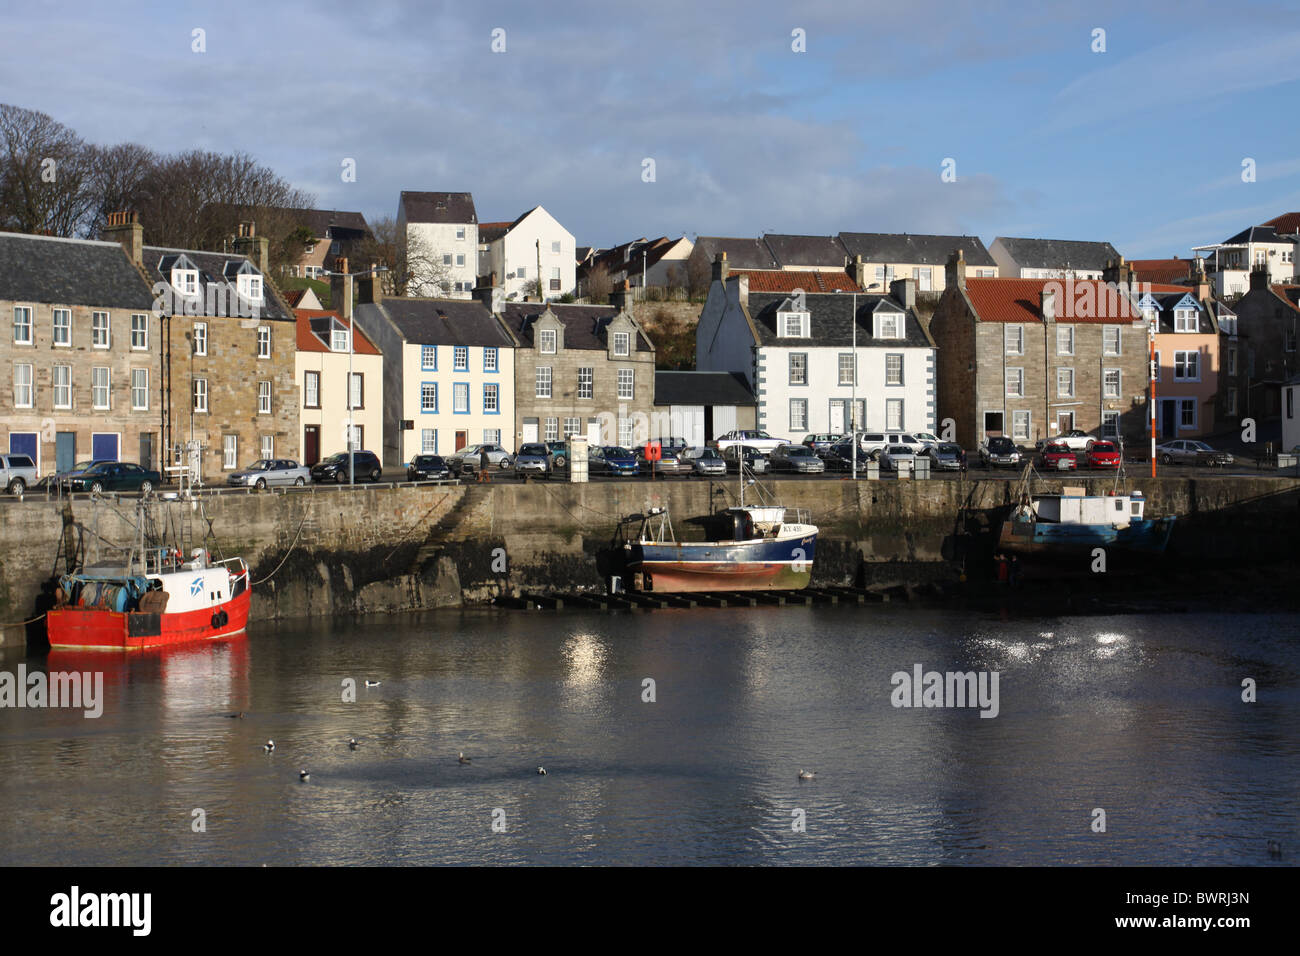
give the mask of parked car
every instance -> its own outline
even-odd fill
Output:
[[[552,470],[551,461],[551,451],[546,443],[525,443],[519,447],[514,460],[516,473],[523,474],[551,475]]]
[[[931,433],[923,432],[912,433],[915,440],[920,443],[926,448],[930,448],[944,443],[939,437]]]
[[[431,454],[421,454],[413,457],[407,465],[407,480],[413,482],[429,480],[442,480],[451,478],[451,472],[442,456]]]
[[[1059,435],[1041,439],[1036,444],[1039,452],[1049,444],[1063,443],[1073,451],[1084,451],[1096,440],[1095,436],[1085,431],[1076,428]]]
[[[254,487],[260,490],[272,485],[293,485],[302,486],[311,480],[309,469],[292,460],[278,459],[258,459],[244,469],[231,473],[227,478],[227,485],[238,487]]]
[[[1077,460],[1075,452],[1063,442],[1054,442],[1043,446],[1040,455],[1039,466],[1044,470],[1077,470]]]
[[[825,462],[811,449],[801,444],[784,444],[779,446],[769,454],[772,471],[789,471],[797,473],[823,473],[826,469]]]
[[[636,457],[641,467],[653,477],[658,476],[691,475],[695,473],[695,467],[694,462],[680,454],[674,455],[664,454],[662,458],[652,462],[645,459],[644,454],[644,446],[639,446],[636,450]]]
[[[898,444],[888,446],[876,453],[882,468],[897,472],[902,464],[906,464],[910,470],[914,471],[915,461],[917,454],[910,446]]]
[[[350,452],[342,452],[332,455],[312,466],[309,471],[312,481],[319,483],[327,482],[348,483],[350,479],[357,481],[368,480],[373,483],[378,482],[382,474],[382,467],[378,456],[368,450],[358,450]],[[353,460],[350,466],[349,457]]]
[[[554,440],[545,442],[552,460],[552,466],[555,468],[566,468],[569,456],[567,441],[559,440]]]
[[[1094,441],[1085,453],[1086,466],[1094,469],[1107,468],[1119,469],[1121,463],[1121,455],[1117,445],[1113,441],[1103,440]]]
[[[716,440],[713,444],[721,453],[734,444],[748,445],[765,453],[769,453],[781,445],[789,444],[787,439],[773,437],[764,431],[756,430],[735,430],[725,434]]]
[[[5,454],[0,456],[0,484],[11,494],[21,494],[27,487],[36,483],[38,478],[36,465],[30,456],[23,454]]]
[[[727,465],[721,453],[716,449],[705,446],[694,446],[682,452],[680,457],[691,462],[695,474],[703,476],[724,476],[727,472]]]
[[[110,463],[113,459],[90,459],[75,463],[71,469],[44,477],[36,484],[40,486],[61,487],[67,488],[69,479],[100,463]]]
[[[1157,445],[1156,449],[1159,460],[1164,464],[1204,464],[1210,467],[1233,464],[1234,458],[1230,453],[1217,450],[1202,441],[1181,439],[1167,441]]]
[[[651,439],[660,443],[662,453],[664,456],[673,455],[678,455],[690,445],[684,437],[667,437]]]
[[[986,468],[998,466],[1011,467],[1017,467],[1021,462],[1021,454],[1011,439],[1005,436],[998,436],[984,439],[979,446],[979,454],[982,466]]]
[[[859,442],[863,450],[869,453],[877,452],[890,445],[905,445],[915,454],[921,452],[926,445],[911,433],[896,431],[894,432],[865,432],[859,433]]]
[[[809,434],[804,437],[802,444],[821,456],[827,454],[833,446],[842,440],[845,436],[838,434],[824,433],[820,434]]]
[[[745,468],[754,474],[764,474],[770,471],[770,462],[767,456],[750,446],[744,445],[731,445],[722,454],[729,472],[739,472],[742,460]]]
[[[940,442],[926,448],[922,453],[931,460],[931,468],[935,470],[960,470],[962,459],[965,453],[961,446],[954,443]]]
[[[640,471],[638,459],[631,450],[620,446],[596,446],[590,447],[588,459],[588,474],[607,474],[617,476],[637,476]]]
[[[872,455],[855,445],[851,439],[846,439],[833,447],[828,454],[823,457],[823,461],[827,470],[853,472],[853,458],[856,447],[857,467],[858,473],[865,474],[868,463],[874,460]]]
[[[138,491],[143,494],[148,494],[160,485],[161,479],[160,472],[153,470],[146,470],[137,464],[125,462],[102,462],[69,479],[68,486],[71,491],[89,491],[95,493],[102,493],[108,491]]]
[[[513,463],[511,456],[501,446],[490,443],[483,443],[468,446],[447,457],[446,461],[453,473],[459,476],[478,473],[482,451],[487,450],[490,465],[501,470],[510,469]]]

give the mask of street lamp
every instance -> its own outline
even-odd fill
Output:
[[[337,275],[344,277],[342,312],[347,323],[349,353],[348,374],[346,386],[347,406],[347,427],[346,440],[349,464],[349,486],[355,486],[355,463],[353,410],[352,393],[355,319],[352,314],[352,279],[388,272],[387,266],[377,266],[365,271],[352,273],[341,273],[324,270],[323,274],[330,277]]]
[[[856,301],[857,293],[853,292],[852,299],[851,326],[852,330],[852,368],[851,405],[849,414],[852,456],[851,462],[852,472],[852,478],[856,483],[857,473],[858,445],[856,422],[856,387],[858,364],[858,355],[856,345],[857,318]],[[836,292],[844,291],[837,288]]]

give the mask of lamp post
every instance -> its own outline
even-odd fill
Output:
[[[851,326],[852,330],[852,368],[851,401],[849,416],[852,456],[851,460],[852,478],[856,483],[857,473],[858,447],[856,421],[856,386],[858,366],[857,364],[858,356],[856,345],[857,318],[856,303],[857,293],[853,292],[852,299]],[[844,291],[837,288],[836,292]]]
[[[1156,426],[1157,422],[1156,401],[1156,383],[1158,375],[1158,370],[1155,347],[1155,340],[1158,317],[1158,312],[1148,323],[1149,354],[1150,410],[1150,461],[1151,477],[1155,478],[1157,473],[1156,458]]]
[[[337,273],[326,269],[324,275],[331,277],[338,275],[344,277],[343,290],[343,302],[340,309],[347,323],[348,346],[349,354],[348,373],[346,385],[347,419],[346,441],[349,465],[349,486],[355,486],[355,456],[353,447],[354,437],[352,390],[355,321],[352,314],[352,279],[388,272],[387,266],[377,266],[361,272],[349,273]]]

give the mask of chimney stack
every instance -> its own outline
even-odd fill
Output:
[[[330,276],[331,308],[336,311],[345,319],[350,320],[352,313],[351,279],[346,275],[349,268],[348,260],[344,257],[340,257],[335,260]]]
[[[268,274],[269,240],[265,237],[255,236],[255,223],[251,221],[239,222],[237,236],[234,242],[234,253],[247,256],[264,276]]]
[[[1203,262],[1199,256],[1195,256],[1189,263],[1189,277],[1194,290],[1194,294],[1198,302],[1204,302],[1211,297],[1211,286],[1207,275],[1204,270]]]
[[[1250,291],[1267,290],[1270,284],[1270,277],[1267,263],[1256,263],[1252,268],[1249,279],[1250,283],[1249,287]]]
[[[383,300],[382,277],[373,271],[379,267],[379,263],[372,263],[370,267],[372,271],[370,274],[360,279],[357,291],[357,303],[380,304]]]
[[[1040,296],[1040,309],[1045,323],[1054,323],[1056,319],[1056,295],[1054,289],[1044,289]]]
[[[1117,260],[1108,259],[1103,269],[1102,278],[1104,282],[1111,283],[1124,288],[1131,288],[1135,279],[1130,265],[1121,255]]]
[[[631,313],[633,299],[628,280],[624,279],[619,287],[610,293],[610,304],[621,311]]]
[[[133,264],[139,267],[143,267],[143,229],[136,212],[119,211],[108,214],[108,223],[102,230],[102,236],[107,241],[116,241],[121,245]]]
[[[474,299],[478,301],[489,311],[495,315],[503,314],[505,302],[505,289],[499,285],[497,273],[493,271],[487,276],[480,276],[473,292]]]
[[[912,278],[894,279],[890,286],[890,294],[898,301],[904,305],[905,309],[914,310],[916,302],[916,280]]]
[[[966,283],[966,266],[962,249],[959,247],[953,252],[948,261],[945,268],[946,287],[965,289]]]
[[[855,254],[851,267],[853,282],[861,289],[866,290],[866,266],[862,258],[861,254]]]
[[[712,277],[713,281],[726,282],[729,271],[726,252],[724,251],[719,253],[716,259],[712,265]]]

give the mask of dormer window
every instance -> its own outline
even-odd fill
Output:
[[[199,273],[197,269],[173,268],[172,273],[171,284],[180,294],[188,296],[198,294]]]
[[[888,339],[903,339],[903,317],[902,313],[883,312],[875,314],[873,334],[875,338]]]
[[[783,312],[778,315],[781,337],[796,338],[810,338],[810,314],[806,312]]]
[[[552,329],[544,329],[539,332],[539,348],[541,353],[546,354],[555,354],[557,350],[556,347],[557,340],[556,331]]]
[[[336,352],[349,352],[349,330],[343,326],[336,324],[331,328],[331,351]]]
[[[1188,308],[1175,309],[1175,332],[1194,332],[1198,331],[1198,326],[1196,310]]]
[[[262,279],[260,275],[240,274],[237,280],[237,286],[239,294],[242,298],[252,302],[259,302],[263,299]]]
[[[614,341],[613,343],[615,356],[628,356],[630,349],[630,333],[624,332],[616,332],[614,335]]]

